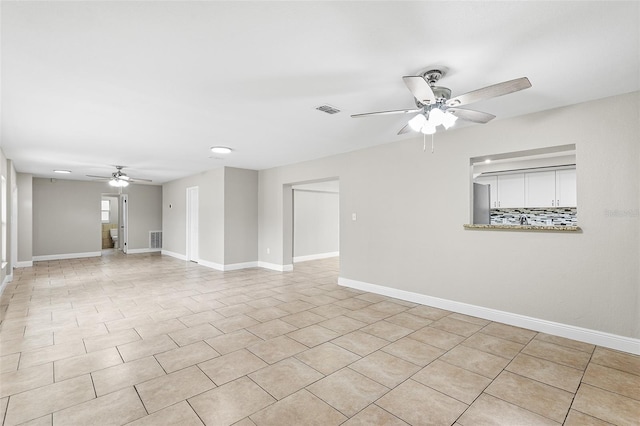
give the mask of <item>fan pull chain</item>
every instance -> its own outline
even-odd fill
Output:
[[[423,152],[426,152],[426,134],[423,133]],[[432,134],[431,141],[431,152],[433,155],[434,151],[434,134]]]

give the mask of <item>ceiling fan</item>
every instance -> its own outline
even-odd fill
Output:
[[[108,180],[110,185],[116,187],[125,187],[132,183],[140,181],[143,182],[152,182],[152,180],[137,178],[131,178],[121,170],[125,167],[123,166],[115,166],[117,171],[112,173],[110,177],[102,176],[87,175],[87,177],[95,178],[99,180]]]
[[[398,132],[399,135],[413,131],[420,132],[424,134],[435,134],[437,126],[441,125],[446,129],[450,128],[459,119],[484,124],[495,118],[495,115],[470,109],[460,108],[461,106],[519,91],[531,87],[530,81],[525,77],[507,81],[482,88],[451,98],[451,89],[444,87],[436,86],[436,84],[444,74],[442,70],[434,69],[417,76],[404,76],[403,81],[415,99],[416,108],[384,111],[356,114],[350,116],[354,118],[381,115],[418,113]]]

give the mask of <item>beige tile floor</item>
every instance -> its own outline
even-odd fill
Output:
[[[338,259],[297,263],[294,272],[280,273],[259,269],[223,273],[161,255],[111,255],[99,258],[36,262],[34,267],[18,269],[0,299],[0,423],[7,425],[202,425],[464,425],[496,424],[513,425],[640,425],[640,357],[511,326],[337,286]]]

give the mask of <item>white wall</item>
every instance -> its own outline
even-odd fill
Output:
[[[18,265],[22,265],[29,266],[33,256],[33,237],[32,202],[33,178],[31,174],[27,174],[17,173],[18,199]]]
[[[289,183],[339,176],[341,184],[340,193],[341,217],[340,228],[341,278],[371,284],[627,337],[640,338],[640,258],[639,244],[640,166],[639,92],[598,101],[436,134],[436,152],[422,152],[422,141],[417,138],[360,151],[260,172],[259,251],[260,261],[286,265],[284,186]],[[462,225],[469,222],[470,183],[469,158],[565,144],[576,143],[580,233],[556,233],[464,230]],[[357,221],[351,221],[351,213],[357,213]]]
[[[294,212],[293,225],[293,236],[294,240],[293,249],[294,262],[305,258],[311,258],[321,255],[339,252],[339,193],[299,189],[294,188],[293,197],[293,208]]]
[[[10,188],[8,180],[9,171],[8,170],[9,163],[2,150],[0,148],[0,176],[7,180],[5,188],[7,192],[4,199],[0,198],[0,214],[4,211],[8,217],[9,212]],[[0,265],[0,289],[2,289],[7,275],[10,275],[9,265],[10,253],[7,252],[10,247],[6,233],[10,230],[8,223],[6,229],[0,228],[0,241],[2,241],[2,237],[7,238],[7,243],[6,247],[0,246],[0,263],[4,257],[8,260],[5,265]],[[6,256],[2,255],[6,254]]]

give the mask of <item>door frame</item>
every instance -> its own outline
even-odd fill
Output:
[[[118,248],[126,255],[128,251],[128,194],[119,194],[119,213],[118,211],[119,219],[118,223],[119,227],[119,236],[118,238],[120,247]]]
[[[191,261],[197,263],[199,262],[199,241],[198,237],[199,217],[199,187],[197,186],[186,188],[186,222],[185,243],[186,243],[185,256],[187,261]],[[195,232],[192,232],[195,226]]]

